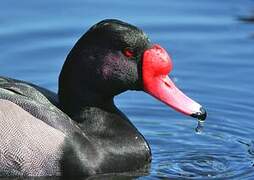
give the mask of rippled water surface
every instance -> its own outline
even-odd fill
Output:
[[[183,116],[167,107],[146,94],[139,92],[127,92],[117,97],[116,102],[138,128],[150,143],[153,154],[153,159],[149,175],[138,177],[142,179],[182,179],[254,179],[254,67],[254,26],[253,22],[254,10],[254,0],[199,0],[191,1],[187,0],[127,1],[122,2],[117,0],[101,1],[84,0],[68,1],[58,0],[52,1],[38,0],[34,1],[30,0],[23,1],[9,0],[0,2],[0,74],[19,79],[27,80],[55,91],[57,90],[57,78],[66,55],[76,40],[93,24],[105,18],[118,18],[141,27],[149,36],[152,41],[160,44],[170,52],[174,62],[174,69],[171,75],[179,87],[187,94],[205,106],[208,112],[208,117],[202,133],[195,133],[197,122],[191,118]]]

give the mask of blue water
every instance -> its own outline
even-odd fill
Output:
[[[106,1],[83,0],[67,1],[59,0],[49,1],[45,0],[27,1],[8,0],[0,2],[0,74],[32,82],[55,91],[57,90],[57,77],[67,54],[77,39],[93,24],[105,18],[117,18],[139,26],[147,33],[152,41],[160,44],[170,52],[174,62],[174,69],[171,75],[178,86],[188,95],[202,104],[208,110],[208,117],[202,133],[195,133],[197,123],[195,119],[184,116],[170,109],[147,94],[140,92],[127,92],[117,97],[116,102],[120,108],[134,123],[150,143],[153,155],[150,173],[138,178],[142,179],[254,179],[254,55],[254,25],[251,19],[254,15],[254,0],[248,0],[199,0],[191,1],[187,0],[125,1],[110,0]]]

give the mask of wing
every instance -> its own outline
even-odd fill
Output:
[[[72,134],[76,132],[81,133],[82,132],[75,122],[70,119],[66,114],[56,107],[58,103],[57,96],[56,94],[50,91],[32,84],[17,80],[3,77],[0,77],[0,99],[4,99],[12,102],[16,104],[34,116],[36,120],[40,120],[54,128],[59,130],[66,134]]]
[[[36,101],[45,102],[50,101],[50,103],[58,107],[59,103],[58,102],[58,95],[55,93],[49,90],[39,86],[33,84],[28,82],[23,81],[5,77],[1,77],[0,75],[0,87],[13,92],[17,94],[29,97],[34,100]]]
[[[65,134],[58,130],[37,119],[33,116],[21,108],[17,105],[9,101],[5,100],[0,100],[0,176],[42,176],[59,175],[61,174],[60,161],[62,154],[62,146],[64,142],[65,138]]]

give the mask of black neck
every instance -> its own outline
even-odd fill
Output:
[[[85,143],[82,151],[87,159],[107,159],[106,164],[99,161],[96,161],[94,169],[99,172],[116,172],[135,171],[138,169],[142,172],[146,172],[149,168],[149,164],[151,160],[151,153],[150,148],[148,144],[144,138],[135,127],[123,113],[115,106],[112,98],[105,102],[99,101],[95,103],[90,101],[88,97],[88,100],[80,107],[76,104],[75,106],[74,102],[70,103],[73,107],[75,113],[70,117],[77,122],[79,126],[88,138],[89,144],[88,146],[85,141]],[[80,104],[84,101],[75,100]],[[92,146],[92,151],[86,148]],[[88,94],[90,98],[95,94]],[[87,154],[94,154],[91,156]],[[84,166],[90,166],[86,164],[85,164]],[[78,141],[78,145],[79,143],[82,141]],[[91,104],[88,104],[89,101]],[[78,98],[79,100],[82,98]]]
[[[60,105],[63,111],[65,112],[76,121],[80,123],[84,122],[86,119],[84,115],[91,107],[98,108],[102,110],[103,111],[114,112],[118,111],[113,101],[113,97],[107,97],[101,96],[101,95],[94,92],[88,91],[90,90],[85,90],[81,92],[77,89],[72,89],[75,91],[67,92],[62,92],[61,96],[64,96],[64,99],[60,97]]]
[[[65,91],[60,94],[65,97],[64,99],[60,97],[60,105],[63,111],[67,113],[72,119],[79,123],[80,127],[87,133],[94,132],[94,134],[104,131],[111,131],[115,133],[120,132],[120,133],[127,132],[132,133],[135,135],[141,135],[135,127],[123,113],[115,106],[114,101],[112,96],[103,96],[91,90],[87,89],[83,90],[81,93],[79,89],[73,88],[71,92]],[[99,124],[104,126],[102,127],[105,129],[101,129],[102,126],[95,126]],[[122,134],[117,134],[120,135]]]

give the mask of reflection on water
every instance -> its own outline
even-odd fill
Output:
[[[253,168],[249,164],[249,163],[244,161],[244,155],[237,154],[231,153],[233,154],[225,154],[220,152],[216,152],[211,153],[210,150],[199,150],[197,151],[190,152],[183,151],[178,153],[182,154],[181,158],[172,158],[170,164],[168,161],[160,162],[158,169],[158,175],[162,176],[166,176],[167,174],[171,174],[170,178],[171,177],[178,177],[180,176],[186,178],[207,178],[205,177],[221,178],[225,177],[230,178],[239,177],[242,175],[247,175],[252,172]],[[165,153],[164,156],[168,156]]]
[[[240,16],[239,19],[240,20],[244,22],[250,23],[254,23],[254,10],[252,15],[242,16]]]
[[[240,17],[239,19],[242,21],[250,23],[254,23],[254,16],[250,16],[248,17]]]
[[[254,12],[253,15],[243,16],[239,17],[238,19],[243,22],[248,23],[254,23]],[[254,29],[251,35],[252,38],[254,38]]]
[[[142,179],[164,179],[169,178],[208,179],[212,178],[231,179],[254,179],[254,125],[253,121],[254,115],[254,85],[253,81],[254,67],[254,41],[249,35],[254,33],[253,17],[250,13],[254,6],[254,2],[250,0],[235,1],[203,0],[192,1],[186,0],[180,1],[176,0],[168,1],[164,0],[153,2],[143,0],[123,2],[114,0],[104,1],[79,0],[73,1],[28,1],[21,1],[9,0],[0,2],[0,74],[29,81],[53,90],[57,90],[57,78],[67,53],[80,35],[91,25],[104,18],[118,18],[140,26],[146,31],[152,41],[160,44],[170,52],[174,63],[174,69],[171,75],[176,80],[176,84],[187,94],[199,102],[207,109],[209,116],[205,123],[205,130],[200,134],[195,133],[196,120],[180,115],[144,93],[136,92],[128,92],[116,97],[116,103],[126,114],[144,135],[151,145],[153,156],[150,174],[144,174],[105,175],[92,177],[89,179],[130,179],[138,176]],[[249,23],[240,23],[237,18],[241,16],[241,20]],[[61,179],[59,178],[45,178],[49,179]]]

